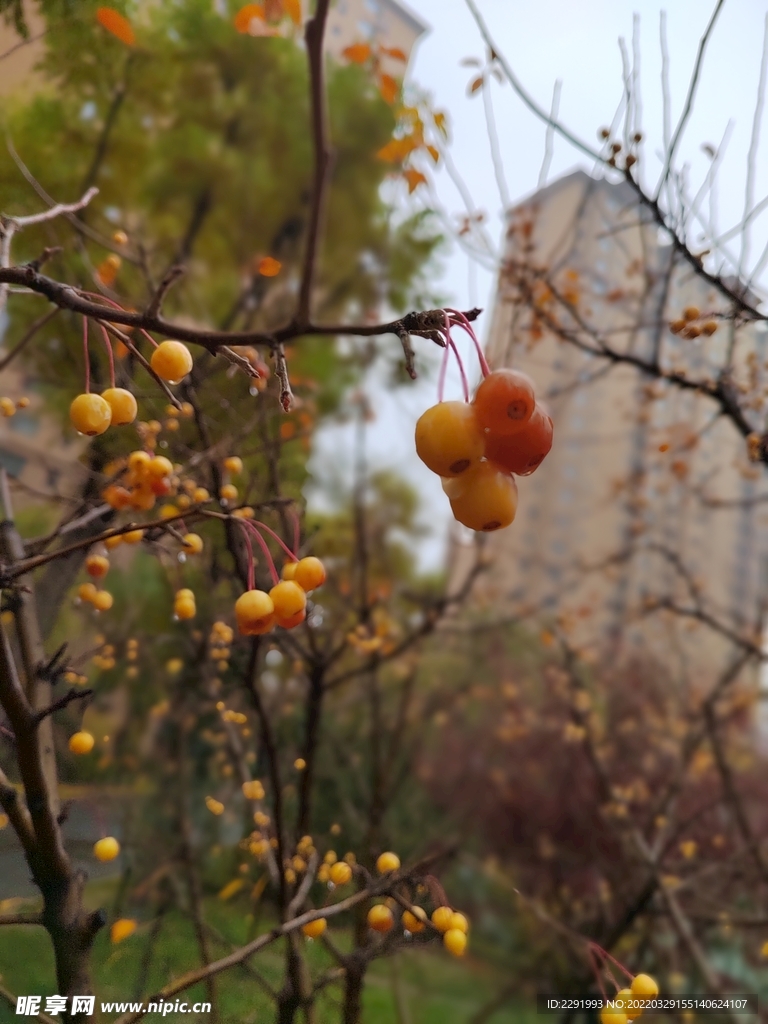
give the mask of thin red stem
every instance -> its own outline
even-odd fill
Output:
[[[289,514],[292,520],[294,528],[293,547],[294,556],[298,557],[298,553],[300,544],[300,521],[298,516],[294,509],[289,509]]]
[[[481,347],[480,343],[469,321],[462,312],[451,308],[446,308],[446,312],[452,314],[452,321],[456,326],[460,326],[470,335],[475,347],[483,376],[485,377],[489,375],[490,369]]]
[[[277,533],[260,521],[253,520],[250,524],[265,530],[269,535],[273,537],[293,561],[299,561],[298,557],[287,547]]]
[[[101,324],[99,324],[107,351],[109,363],[110,379],[110,385],[113,390],[116,386],[115,377],[115,370],[114,357],[111,339],[105,327]]]
[[[245,524],[245,520],[238,519],[238,521],[243,528],[246,545],[248,553],[248,565],[247,588],[250,592],[255,589],[255,572],[253,550],[249,532]]]
[[[593,948],[593,944],[588,943],[588,952],[591,966],[594,972],[603,999],[607,1002],[607,996],[601,975],[602,966],[597,959]]]
[[[444,333],[447,343],[451,347],[457,362],[461,378],[464,397],[465,402],[469,403],[469,388],[464,366],[457,347],[451,336],[450,332],[451,322],[446,311],[444,312],[445,322]]]
[[[140,333],[146,337],[155,348],[159,347],[158,343],[155,340],[146,330],[140,328]]]
[[[631,980],[633,980],[634,976],[629,970],[604,949],[595,943],[590,943],[593,949],[599,952],[603,957],[608,959],[616,966]]]
[[[267,545],[264,539],[254,523],[249,520],[241,520],[246,526],[251,529],[263,552],[266,558],[268,567],[270,571],[274,586],[280,582],[280,578],[275,566],[274,561]]]
[[[84,353],[85,375],[85,392],[86,394],[90,393],[90,364],[88,344],[88,319],[84,315],[83,320],[83,339]]]
[[[450,352],[450,345],[446,342],[443,352],[439,373],[437,393],[438,403],[444,402],[444,389],[448,360]]]

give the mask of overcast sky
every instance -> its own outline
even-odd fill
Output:
[[[639,15],[640,72],[646,180],[654,181],[661,167],[662,105],[659,12],[666,9],[673,127],[682,110],[699,41],[715,5],[707,0],[670,0],[666,5],[650,0],[476,0],[500,51],[505,55],[520,80],[542,107],[549,108],[556,79],[562,80],[559,119],[588,144],[597,145],[597,131],[612,120],[622,94],[622,66],[618,40],[622,35],[632,56],[633,15]],[[726,0],[710,42],[693,113],[680,146],[680,164],[689,163],[694,192],[710,164],[701,144],[719,145],[730,120],[733,124],[722,164],[718,197],[720,231],[740,220],[745,204],[745,175],[761,62],[766,0]],[[410,81],[431,94],[435,107],[449,112],[452,158],[476,205],[488,215],[489,234],[497,246],[502,233],[501,202],[490,154],[481,96],[467,97],[467,87],[477,71],[460,63],[466,57],[483,57],[484,44],[464,0],[410,0],[410,7],[432,27],[417,46],[409,71]],[[425,515],[433,527],[433,537],[419,551],[423,564],[438,565],[443,557],[445,530],[451,515],[438,480],[416,459],[412,432],[419,413],[435,401],[434,373],[405,391],[376,393],[377,420],[369,432],[371,457],[378,464],[393,466],[415,483],[424,497]],[[508,192],[513,204],[536,189],[544,151],[545,128],[505,84],[492,89]],[[460,309],[477,304],[489,311],[481,320],[481,332],[489,326],[494,274],[476,265],[454,244],[433,284]],[[579,166],[591,169],[588,160],[559,138],[555,143],[548,181]],[[446,173],[437,172],[434,186],[442,206],[455,213],[463,211],[461,197]],[[768,137],[762,137],[753,188],[756,200],[768,194]],[[334,431],[325,437],[317,460],[324,462],[332,449],[336,460],[349,435]],[[752,265],[768,239],[768,210],[752,232]]]

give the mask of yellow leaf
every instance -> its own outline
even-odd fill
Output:
[[[386,103],[390,104],[394,103],[398,93],[398,84],[396,80],[387,74],[381,74],[379,81],[379,91]]]
[[[413,193],[416,188],[421,184],[426,184],[427,182],[425,175],[418,171],[411,169],[403,171],[403,175],[408,182],[409,190],[409,194]]]
[[[265,10],[262,4],[250,3],[242,7],[235,16],[234,21],[234,26],[239,33],[244,34],[249,33],[250,27],[253,20],[256,19],[263,21],[265,20]]]
[[[427,145],[426,148],[436,165],[439,161],[440,157],[439,151],[435,147],[431,145]]]
[[[236,878],[223,887],[219,893],[218,896],[220,900],[225,901],[229,899],[242,889],[244,885],[244,881],[240,878]]]
[[[353,63],[363,64],[371,57],[371,47],[365,43],[356,43],[347,47],[342,51],[342,55]]]
[[[302,16],[301,4],[300,0],[283,0],[283,5],[286,12],[294,23],[297,26],[301,24]]]
[[[122,15],[111,7],[99,7],[96,13],[96,17],[99,24],[126,45],[133,46],[136,40],[134,31],[129,21]]]
[[[433,116],[434,123],[437,128],[447,140],[447,134],[446,115],[441,112],[436,112]]]
[[[483,76],[479,76],[472,82],[468,90],[470,95],[474,94],[476,92],[483,86],[484,82]]]
[[[258,271],[261,276],[268,277],[273,277],[278,275],[282,267],[282,263],[275,258],[268,256],[261,259],[258,264]]]
[[[394,59],[406,62],[407,58],[406,54],[399,48],[390,48],[382,47],[380,52]]]
[[[392,139],[376,153],[377,158],[385,162],[395,163],[401,161],[415,148],[413,140],[409,137],[397,139]]]

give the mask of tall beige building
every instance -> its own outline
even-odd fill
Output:
[[[519,480],[519,511],[513,526],[487,538],[492,568],[477,586],[477,597],[500,608],[525,610],[539,623],[558,622],[578,645],[619,655],[638,650],[659,658],[683,675],[715,672],[728,655],[728,641],[693,620],[665,613],[647,614],[651,602],[668,599],[689,610],[698,604],[730,628],[754,634],[768,590],[768,504],[738,504],[768,490],[761,469],[748,461],[746,443],[709,398],[661,383],[634,367],[610,362],[584,350],[605,345],[696,378],[714,379],[724,360],[730,332],[723,324],[713,335],[688,340],[670,333],[669,323],[691,305],[704,312],[724,309],[722,300],[685,265],[670,270],[673,247],[639,206],[633,188],[576,171],[554,182],[511,211],[488,348],[491,366],[514,366],[531,374],[555,421],[554,447],[536,474]],[[734,359],[736,385],[754,379],[764,387],[767,334],[763,324],[741,329]],[[469,539],[458,530],[451,547],[458,580],[470,560]],[[577,342],[563,341],[550,329],[556,322]],[[751,413],[757,430],[765,413],[763,406]],[[524,295],[539,306],[535,315]]]

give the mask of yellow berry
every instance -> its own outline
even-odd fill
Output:
[[[469,926],[468,920],[462,913],[454,912],[451,916],[448,930],[458,930],[467,933]]]
[[[385,933],[391,930],[394,924],[394,918],[391,910],[385,904],[377,904],[370,908],[367,918],[368,925],[373,930],[381,933]]]
[[[105,556],[97,555],[91,555],[86,560],[86,570],[90,576],[96,579],[103,578],[107,573],[109,569],[109,561]]]
[[[646,974],[640,974],[635,976],[631,984],[631,992],[633,996],[640,998],[654,998],[658,995],[659,991],[658,985],[652,977]]]
[[[179,509],[173,504],[164,504],[159,510],[159,515],[161,519],[170,519],[178,515]]]
[[[98,592],[96,586],[92,583],[88,582],[80,585],[78,588],[78,597],[82,600],[92,604]]]
[[[310,938],[317,938],[323,934],[327,927],[327,920],[324,918],[318,918],[302,926],[302,931],[304,935]]]
[[[451,928],[444,933],[443,940],[445,947],[453,956],[460,957],[464,955],[467,943],[467,937],[465,933],[458,929]]]
[[[306,607],[306,593],[296,582],[284,580],[273,586],[268,594],[273,602],[276,619],[279,625],[286,625],[287,621],[298,615],[302,617]]]
[[[124,544],[135,544],[140,543],[144,535],[144,531],[140,529],[129,531],[122,535]]]
[[[74,427],[82,434],[89,436],[95,436],[104,433],[110,425],[112,420],[112,411],[108,402],[100,396],[92,393],[85,393],[75,397],[70,406],[70,419]]]
[[[303,771],[306,767],[306,763],[305,759],[301,758],[297,758],[294,762],[294,768],[298,771]]]
[[[170,476],[173,472],[173,465],[170,460],[163,456],[154,456],[149,459],[146,468],[147,475],[150,479],[157,480]]]
[[[128,390],[121,388],[109,388],[103,392],[102,397],[109,405],[111,410],[111,425],[124,425],[132,423],[136,418],[138,410],[136,399]]]
[[[194,502],[198,504],[206,502],[210,499],[210,495],[207,489],[202,487],[199,487],[194,489],[192,496]]]
[[[627,1020],[634,1020],[642,1014],[642,1008],[638,1006],[630,1007],[630,1002],[637,1002],[637,997],[633,996],[631,989],[626,988],[619,991],[612,1001],[616,1004],[616,1008],[626,1015]]]
[[[115,921],[112,925],[110,931],[110,938],[112,943],[116,944],[122,941],[134,933],[137,927],[137,921],[130,919],[124,919],[122,918]]]
[[[231,484],[226,484],[220,488],[220,499],[228,501],[235,501],[238,496],[238,488]]]
[[[88,754],[93,748],[95,741],[93,735],[85,731],[80,731],[71,736],[69,742],[69,748],[71,752],[77,755],[81,755]]]
[[[99,861],[108,862],[116,859],[120,852],[120,845],[114,837],[106,837],[99,840],[94,844],[93,851],[95,856]]]
[[[400,867],[400,859],[394,852],[384,852],[378,857],[376,865],[379,874],[385,874],[397,871]]]
[[[338,861],[330,866],[330,880],[337,886],[341,886],[346,884],[352,879],[352,870],[349,864],[342,861]]]
[[[92,600],[92,602],[95,608],[100,611],[107,611],[113,606],[114,600],[112,594],[105,590],[98,590]]]
[[[628,1018],[625,1012],[616,1008],[612,1008],[607,1006],[602,1008],[600,1015],[600,1020],[601,1024],[626,1024]]]
[[[125,245],[128,241],[128,237],[125,231],[121,229],[117,229],[113,234],[112,238],[113,242],[117,245]]]
[[[161,343],[152,353],[150,364],[152,368],[159,377],[171,383],[177,383],[191,371],[193,364],[193,360],[188,348],[182,342],[169,340]]]
[[[236,475],[241,473],[243,466],[242,459],[236,456],[230,456],[224,460],[224,468],[229,472]]]
[[[413,912],[407,910],[403,912],[402,919],[403,927],[412,934],[416,934],[422,932],[425,928],[426,913],[420,908],[416,907]]]
[[[272,630],[275,620],[275,608],[271,596],[265,592],[258,590],[252,590],[246,592],[239,597],[235,605],[235,615],[239,632],[243,635],[262,635]]]
[[[25,396],[18,399],[16,405],[18,409],[23,409],[28,407],[30,403],[30,399]]]
[[[0,400],[0,413],[5,417],[12,417],[16,411],[16,405],[13,400],[7,397],[2,397]]]
[[[188,533],[184,535],[182,543],[184,550],[187,554],[199,554],[203,549],[203,540],[198,534],[192,533]]]
[[[320,559],[313,556],[308,556],[300,560],[296,565],[294,572],[293,580],[307,592],[313,591],[322,585],[326,579],[326,571]]]
[[[437,930],[443,933],[450,929],[453,912],[449,907],[443,906],[436,909],[433,913],[431,919],[432,923]]]
[[[281,573],[281,576],[284,581],[295,581],[296,568],[299,562],[295,561],[289,561],[284,563]]]

